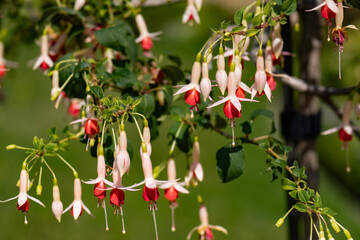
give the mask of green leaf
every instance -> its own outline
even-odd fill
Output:
[[[122,21],[117,21],[117,25],[112,27],[104,28],[95,31],[95,36],[99,43],[106,47],[111,48],[118,51],[126,54],[134,65],[137,55],[137,48],[133,34],[130,26],[126,22]]]
[[[306,203],[309,201],[309,195],[307,191],[302,189],[303,190],[299,190],[298,192],[298,196],[300,201]]]
[[[128,88],[132,87],[139,82],[133,72],[126,68],[122,68],[118,69],[115,69],[117,70],[113,71],[112,77],[117,87],[122,88]]]
[[[307,206],[305,204],[301,203],[295,203],[297,204],[293,205],[294,208],[300,212],[307,212]]]
[[[261,22],[262,24],[264,14],[262,13],[258,14],[252,19],[253,28],[254,27],[261,25]]]
[[[180,57],[173,54],[167,54],[168,59],[173,62],[179,67],[182,65],[182,62]]]
[[[232,22],[230,21],[226,22],[225,20],[221,22],[221,28],[224,30],[226,30],[230,24]]]
[[[281,8],[282,12],[283,12],[287,15],[289,16],[290,15],[296,10],[297,6],[297,0],[285,0],[281,6]]]
[[[314,200],[314,205],[317,207],[321,207],[322,205],[321,197],[318,192],[316,192]]]
[[[321,209],[321,213],[327,215],[331,215],[332,216],[338,214],[329,208],[327,207],[326,207]]]
[[[235,13],[234,17],[234,21],[236,25],[241,25],[242,23],[243,16],[245,8],[245,6],[241,8]]]
[[[243,31],[245,28],[245,26],[238,26],[234,27],[231,31],[233,33],[235,33]]]
[[[293,190],[289,192],[289,194],[292,198],[297,199],[298,193],[298,191],[297,190]]]
[[[215,120],[215,126],[220,129],[226,128],[228,124],[226,120],[227,119],[225,119],[219,114],[217,114]]]
[[[246,36],[249,37],[251,37],[256,35],[262,30],[258,29],[248,29],[246,32]]]
[[[242,175],[244,168],[245,164],[244,163],[244,154],[243,147],[239,144],[238,144],[234,147],[233,148],[231,143],[229,143],[217,151],[216,155],[217,163],[217,170],[220,177],[223,183],[228,182]]]
[[[276,130],[274,120],[274,113],[272,111],[264,109],[257,109],[251,114],[250,118],[253,120],[259,116],[263,116],[269,118],[272,122],[272,124],[270,134],[274,133]]]
[[[283,178],[281,181],[282,187],[284,190],[292,190],[296,189],[296,184],[292,181],[287,178]]]
[[[155,108],[155,101],[153,96],[149,94],[146,94],[142,96],[142,100],[140,104],[136,107],[136,111],[142,114],[147,118],[149,118],[152,113],[154,112]]]
[[[251,134],[253,131],[253,126],[251,122],[247,121],[240,124],[240,125],[243,133],[246,134]]]
[[[275,0],[276,5],[282,5],[283,1],[284,0]]]
[[[90,66],[88,62],[84,61],[82,61],[78,63],[75,68],[75,72],[82,72],[90,70]]]
[[[39,148],[39,138],[36,136],[34,136],[33,140],[33,144],[34,148],[37,148],[35,149]]]
[[[264,9],[264,13],[266,16],[270,16],[271,14],[271,12],[272,4],[270,0],[265,6]]]
[[[94,95],[96,97],[99,99],[101,99],[103,96],[103,92],[102,88],[96,85],[92,86],[90,88],[91,91]]]

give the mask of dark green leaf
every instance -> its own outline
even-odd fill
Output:
[[[289,194],[292,198],[297,199],[298,193],[298,191],[296,190],[292,190],[294,191],[290,191]]]
[[[261,25],[261,22],[262,24],[264,14],[262,13],[258,14],[252,19],[253,28],[254,27]]]
[[[217,170],[220,177],[223,183],[228,182],[242,175],[244,168],[245,164],[244,163],[244,154],[243,147],[239,144],[238,144],[234,147],[233,148],[231,143],[229,143],[217,151],[216,155],[217,163]]]
[[[287,15],[289,16],[290,15],[296,10],[297,6],[297,0],[285,0],[281,6],[281,8],[282,12],[283,12]]]
[[[242,23],[243,16],[245,8],[246,7],[244,7],[240,8],[235,14],[234,17],[234,21],[236,25],[241,25]]]
[[[179,67],[182,65],[182,62],[180,57],[173,54],[167,54],[167,56],[169,59],[169,60],[173,62]]]
[[[307,212],[307,206],[305,204],[301,203],[295,203],[297,204],[293,205],[294,208],[300,212]]]
[[[226,30],[230,24],[232,22],[230,21],[226,22],[225,20],[221,22],[221,28],[224,30]]]
[[[309,195],[307,191],[302,189],[303,190],[299,190],[298,192],[298,196],[300,201],[306,203],[309,201]]]
[[[253,126],[251,122],[247,121],[240,124],[240,125],[243,133],[246,134],[251,134],[253,131]]]
[[[160,69],[164,72],[165,76],[171,80],[173,85],[177,83],[178,82],[183,81],[185,80],[185,76],[183,72],[179,67],[172,65],[166,65],[168,66],[164,66]]]
[[[221,115],[217,114],[215,120],[215,126],[220,129],[225,128],[226,128],[228,124],[226,120],[226,118],[225,120],[222,116],[221,118]]]
[[[281,180],[282,188],[285,190],[292,190],[296,189],[296,184],[292,181],[286,178],[284,178]]]
[[[248,29],[246,32],[246,36],[249,37],[251,37],[256,35],[262,30],[258,29]]]
[[[113,73],[112,78],[113,76],[113,80],[118,88],[128,88],[132,87],[139,82],[133,72],[126,68],[119,68],[121,69],[116,69]]]
[[[155,108],[155,101],[153,95],[147,94],[146,94],[142,96],[142,100],[140,104],[136,107],[136,111],[142,114],[147,118],[149,118],[152,113],[154,112]]]
[[[91,85],[90,89],[92,93],[93,93],[96,98],[101,99],[103,96],[103,92],[102,88],[96,85],[92,86]]]
[[[264,8],[264,13],[266,16],[270,16],[271,14],[272,2],[270,1],[268,1]]]
[[[75,72],[82,72],[87,71],[91,68],[90,67],[89,63],[85,61],[82,61],[78,63],[75,68]]]

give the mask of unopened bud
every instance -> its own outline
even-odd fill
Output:
[[[142,142],[141,148],[142,148],[143,153],[146,153],[147,151],[147,146],[145,142]]]
[[[99,146],[98,153],[100,155],[104,155],[104,150],[103,146]]]
[[[324,226],[320,225],[319,240],[327,240],[325,238],[325,234],[323,228],[323,227]]]
[[[60,90],[55,91],[53,94],[52,94],[50,99],[51,101],[55,101],[58,97],[60,93]]]
[[[333,217],[331,217],[330,220],[331,225],[335,232],[338,233],[340,232],[340,229],[338,225]]]
[[[95,139],[91,139],[90,142],[90,147],[93,147],[95,143]]]
[[[11,145],[6,146],[6,150],[11,150],[16,149],[17,146],[15,144],[11,144]]]
[[[329,229],[327,229],[328,240],[335,240],[332,236]]]
[[[159,103],[160,106],[164,106],[165,102],[165,98],[164,93],[162,90],[158,90],[156,93],[157,99]]]
[[[344,229],[344,233],[347,239],[349,240],[353,240],[353,239],[350,233],[347,229]]]
[[[278,227],[278,228],[282,226],[284,222],[284,218],[281,218],[276,222],[275,226]]]
[[[42,185],[40,184],[38,184],[36,188],[36,195],[41,195],[42,193]]]

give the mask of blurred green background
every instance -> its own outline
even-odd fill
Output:
[[[271,176],[264,173],[266,169],[265,162],[266,154],[253,146],[245,147],[246,163],[244,174],[238,179],[223,185],[217,175],[215,154],[218,149],[229,141],[210,131],[200,131],[199,136],[202,161],[206,178],[199,188],[209,212],[209,222],[226,228],[229,232],[228,236],[215,232],[215,239],[245,239],[250,240],[287,239],[287,219],[281,228],[277,229],[274,224],[287,211],[286,194],[281,188],[279,180],[271,183]],[[31,146],[33,136],[45,137],[48,128],[56,125],[60,131],[73,119],[65,113],[67,108],[63,102],[57,111],[49,100],[51,84],[50,80],[39,71],[33,71],[27,62],[39,55],[39,49],[35,44],[12,46],[11,51],[6,53],[6,58],[19,62],[19,68],[9,71],[1,84],[5,99],[0,105],[0,199],[3,200],[19,194],[15,185],[19,177],[21,164],[25,156],[23,152],[18,150],[7,152],[5,146],[13,143],[23,146]],[[43,195],[39,198],[47,205],[46,209],[30,201],[30,209],[28,213],[29,225],[24,225],[23,214],[16,209],[16,201],[0,204],[0,239],[155,239],[152,215],[142,197],[140,192],[126,192],[124,209],[126,236],[121,234],[121,219],[112,214],[112,208],[107,205],[110,227],[110,232],[105,232],[104,214],[102,208],[96,208],[97,200],[93,195],[93,186],[83,185],[83,201],[97,217],[93,218],[84,213],[76,224],[69,212],[63,216],[61,225],[56,221],[51,211],[52,179],[48,172],[44,170],[43,183]],[[239,1],[206,1],[200,13],[202,23],[191,27],[181,24],[181,18],[186,6],[184,1],[156,8],[145,9],[143,13],[151,32],[163,30],[162,40],[155,43],[154,55],[169,50],[182,58],[184,68],[191,68],[196,54],[211,33],[208,27],[218,27],[222,20],[230,20],[240,5]],[[350,155],[353,173],[345,174],[345,152],[341,150],[341,144],[336,135],[319,138],[319,155],[321,162],[320,187],[323,203],[339,213],[337,219],[350,230],[355,240],[360,236],[360,205],[357,197],[351,193],[359,192],[359,159],[360,152],[357,138],[350,143]],[[196,191],[192,191],[190,195],[181,195],[178,201],[179,205],[175,212],[177,232],[171,232],[170,210],[166,199],[162,195],[158,202],[157,221],[160,239],[184,240],[189,230],[199,224]],[[351,32],[349,42],[345,47],[343,66],[343,79],[340,83],[337,79],[337,54],[332,43],[324,43],[323,84],[349,86],[353,84],[360,75],[359,60],[360,54],[356,39],[360,39],[360,33]],[[96,159],[90,157],[81,143],[73,142],[69,152],[63,155],[78,171],[82,179],[87,180],[96,176]],[[57,174],[64,209],[73,201],[73,178],[70,170],[57,160],[49,158],[49,162]],[[135,127],[130,126],[128,134],[135,149],[129,176],[124,176],[124,185],[130,185],[143,179],[138,149],[139,142]],[[277,128],[280,129],[279,115],[282,110],[282,84],[278,84],[273,103],[269,104],[265,100],[258,104],[245,104],[241,119],[247,119],[255,108],[266,108],[275,111]],[[156,165],[166,159],[169,148],[168,144],[167,129],[172,122],[168,121],[164,125],[160,137],[153,142],[152,162]],[[341,123],[328,108],[323,106],[323,130]],[[266,119],[258,119],[254,137],[269,130],[270,126]],[[254,73],[254,66],[246,62],[243,81],[250,85],[250,80]],[[185,166],[185,158],[180,155],[176,158],[179,177],[183,178]],[[337,239],[346,239],[341,233],[333,235]],[[349,183],[353,188],[345,187],[341,183]],[[344,103],[345,98],[338,101],[339,107]],[[162,173],[158,179],[165,179],[166,175]],[[34,188],[28,194],[35,196]],[[335,177],[328,172],[336,173]],[[210,76],[214,80],[214,72]],[[239,127],[235,131],[240,134]]]

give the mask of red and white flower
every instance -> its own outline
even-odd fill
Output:
[[[153,33],[149,33],[146,23],[142,15],[141,14],[137,14],[135,18],[136,23],[140,34],[138,38],[135,39],[136,43],[141,43],[141,45],[144,51],[149,51],[152,47],[153,49],[153,44],[152,39],[157,40],[158,40],[157,36],[158,36],[162,33],[161,31]]]
[[[93,215],[89,209],[86,206],[81,199],[82,192],[81,187],[81,182],[79,178],[75,178],[74,181],[74,200],[63,212],[63,214],[70,210],[71,208],[71,215],[74,217],[75,221],[82,215],[83,209],[90,215],[93,216]]]
[[[257,61],[257,65],[256,63],[257,69],[255,75],[255,81],[251,88],[252,94],[251,93],[251,98],[252,100],[255,96],[257,94],[261,96],[262,95],[265,93],[266,96],[271,103],[271,91],[267,81],[266,73],[264,67],[264,59],[262,55],[263,54],[259,55],[258,54]]]
[[[52,211],[56,219],[60,222],[61,222],[61,218],[63,210],[63,205],[60,199],[60,195],[59,188],[57,184],[54,184],[53,189],[53,198],[52,207]]]
[[[39,200],[27,194],[27,193],[29,186],[28,174],[26,170],[22,169],[20,173],[19,186],[19,191],[20,191],[18,195],[12,198],[2,201],[0,201],[0,203],[4,203],[15,199],[18,199],[17,205],[17,209],[20,211],[24,212],[25,216],[25,224],[27,224],[26,214],[29,208],[29,203],[28,198],[42,206],[45,207],[45,205]]]
[[[201,204],[199,209],[200,225],[192,229],[187,236],[186,240],[190,240],[192,236],[195,231],[198,231],[199,237],[199,239],[206,240],[213,240],[214,238],[211,229],[215,230],[220,231],[227,235],[227,230],[224,228],[220,226],[216,225],[209,225],[208,218],[208,213],[206,208],[204,204]]]
[[[281,36],[281,27],[280,23],[278,23],[273,27],[272,34],[272,49],[275,55],[275,56],[277,60],[280,56],[282,52],[284,44],[284,42]]]
[[[144,127],[143,130],[143,138],[145,143],[147,147],[147,152],[150,157],[152,152],[151,141],[151,137],[150,128],[148,127],[148,123],[146,122]],[[142,147],[140,147],[140,155],[142,155]]]
[[[203,96],[204,103],[207,99],[208,99],[210,94],[211,90],[212,87],[211,82],[209,78],[208,71],[208,64],[206,60],[204,58],[204,62],[202,64],[202,79],[200,83],[200,91]]]
[[[85,105],[85,101],[81,99],[76,98],[72,98],[70,101],[70,104],[68,108],[68,113],[74,117],[75,118],[79,116],[81,109],[82,106]]]
[[[189,23],[189,25],[193,25],[194,20],[197,24],[200,24],[200,18],[198,12],[198,10],[195,5],[194,0],[188,0],[188,4],[182,18],[182,23],[184,24]]]
[[[122,127],[120,131],[119,139],[118,144],[120,145],[116,148],[115,155],[115,160],[117,168],[119,171],[121,178],[126,172],[129,173],[131,161],[130,163],[130,157],[127,151],[127,138],[126,133],[124,127]]]
[[[314,11],[321,8],[321,13],[322,17],[328,20],[328,19],[335,18],[335,16],[338,12],[338,9],[336,3],[332,0],[325,0],[319,5],[311,9],[305,11]]]
[[[175,209],[178,205],[176,201],[176,200],[179,196],[179,192],[186,194],[190,193],[189,192],[186,188],[183,187],[184,183],[178,183],[176,180],[176,169],[175,160],[171,158],[171,159],[168,160],[168,166],[167,170],[168,176],[168,182],[167,182],[159,187],[165,190],[165,199],[166,197],[169,201],[172,214],[172,225],[171,230],[175,232],[174,208]]]
[[[33,67],[33,71],[34,70],[40,67],[44,70],[46,70],[54,65],[54,64],[50,57],[49,56],[48,37],[47,34],[43,34],[45,35],[42,35],[40,45],[41,50],[41,54],[40,56],[36,61]]]
[[[227,83],[227,74],[225,70],[225,58],[223,53],[223,49],[221,46],[219,49],[219,54],[217,60],[217,64],[216,81],[221,92],[223,96],[224,94],[226,89]]]
[[[202,166],[200,162],[200,148],[197,136],[196,136],[194,140],[193,147],[192,157],[192,161],[187,177],[186,175],[184,181],[185,179],[186,186],[189,186],[191,182],[192,184],[196,186],[198,183],[198,181],[202,182],[203,180],[204,175]]]

